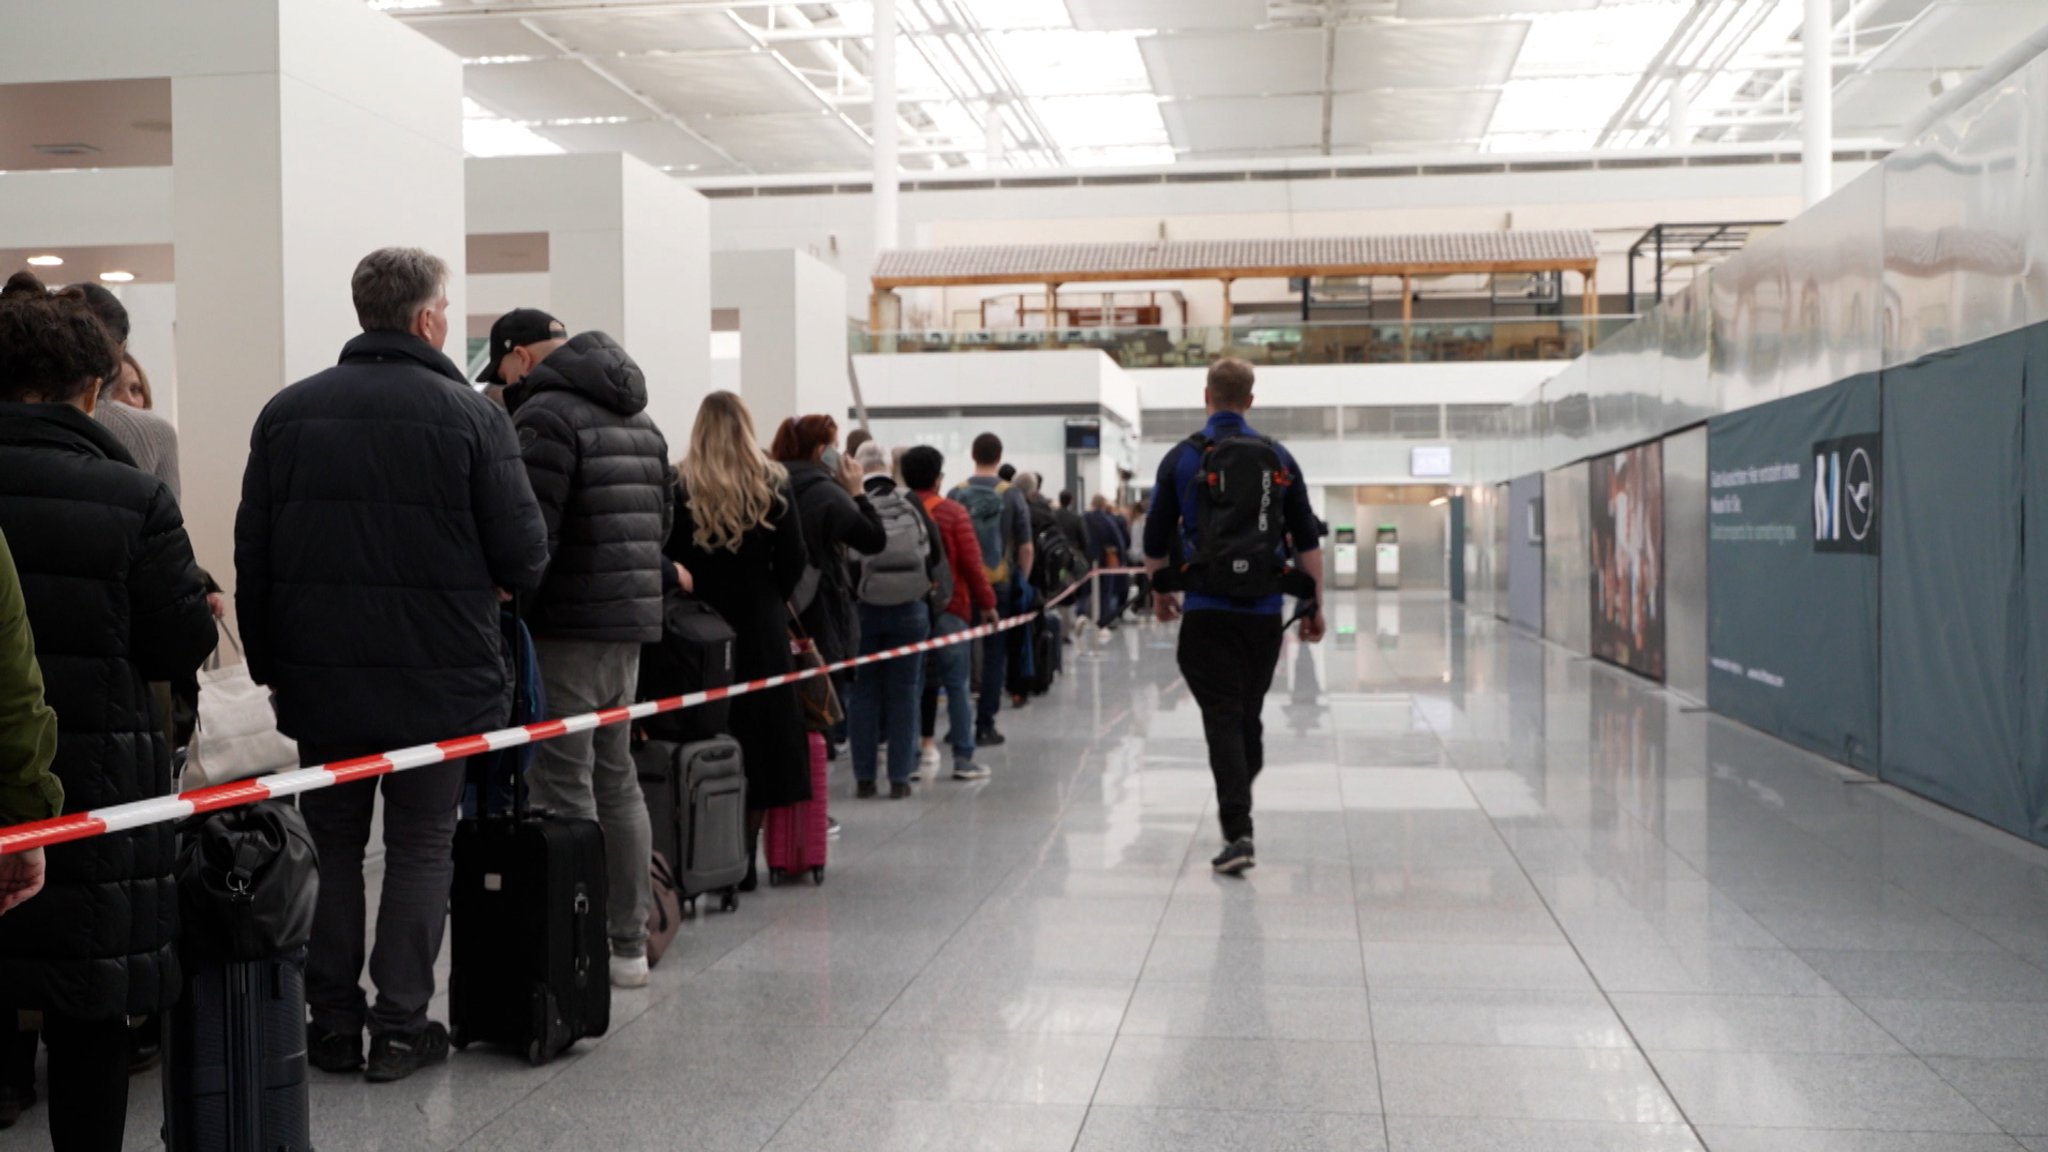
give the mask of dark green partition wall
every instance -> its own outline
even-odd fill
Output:
[[[2029,333],[2016,333],[1948,351],[1883,374],[1883,447],[1886,488],[1883,502],[1881,758],[1883,778],[2020,835],[2037,834],[2037,789],[2028,783],[2023,753],[2031,708],[2025,696],[2030,626],[2022,548],[2027,478],[2025,391]],[[2037,379],[2037,393],[2048,399],[2048,379]]]
[[[2023,764],[2031,806],[2033,839],[2048,844],[2048,326],[2037,326],[2026,332],[2026,426],[2024,446],[2027,463],[2025,514],[2025,590],[2029,615],[2026,690],[2028,720]]]
[[[1889,545],[1872,514],[1883,504],[1884,458],[1877,448],[1880,413],[1879,378],[1870,373],[1821,389],[1712,419],[1708,427],[1708,701],[1714,710],[1781,738],[1874,774],[1879,770],[1879,551]],[[1856,497],[1866,477],[1871,487],[1861,504]]]

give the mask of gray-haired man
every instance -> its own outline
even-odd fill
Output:
[[[256,421],[236,525],[237,607],[251,675],[273,689],[280,729],[298,741],[303,762],[319,764],[492,730],[507,723],[512,693],[498,625],[501,599],[538,588],[548,561],[547,535],[510,422],[439,349],[448,334],[445,264],[419,249],[382,249],[361,260],[351,284],[362,333],[345,345],[338,365],[279,392]],[[309,1060],[323,1070],[342,1073],[363,1067],[363,1031],[370,1033],[367,1079],[394,1081],[447,1056],[447,1030],[427,1019],[453,875],[453,837],[465,769],[455,762],[309,792],[300,802],[320,858],[322,880],[308,962]],[[379,786],[384,800],[384,881],[369,969],[378,997],[368,1005],[360,985],[366,950],[364,858]]]

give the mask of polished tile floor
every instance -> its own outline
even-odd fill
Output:
[[[1975,1152],[2048,1150],[2048,854],[1691,708],[1658,688],[1453,608],[1441,596],[1356,594],[1336,606],[1337,633],[1319,649],[1287,648],[1266,710],[1269,767],[1257,786],[1260,866],[1244,881],[1213,878],[1206,864],[1218,840],[1198,718],[1174,667],[1171,629],[1127,625],[1098,660],[1075,655],[1054,694],[1002,719],[1011,743],[987,755],[992,781],[926,784],[910,802],[852,801],[842,772],[833,799],[846,828],[824,885],[761,891],[736,913],[691,924],[647,991],[619,995],[611,1035],[542,1070],[480,1049],[395,1087],[324,1078],[314,1086],[315,1128],[323,1149],[900,1150],[1019,1152],[1549,1152]],[[137,1083],[132,1147],[154,1146],[154,1081]],[[46,1147],[38,1109],[0,1148]]]

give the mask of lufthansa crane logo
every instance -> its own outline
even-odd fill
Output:
[[[1870,554],[1878,553],[1880,477],[1880,440],[1876,434],[1864,434],[1823,441],[1814,445],[1813,509],[1815,550],[1819,552]]]

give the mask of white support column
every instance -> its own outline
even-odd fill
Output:
[[[1692,130],[1690,96],[1686,86],[1686,77],[1684,71],[1673,71],[1669,85],[1667,107],[1667,146],[1673,148],[1685,148],[1692,142]]]
[[[874,0],[874,48],[871,60],[871,81],[873,88],[871,136],[873,141],[873,187],[875,252],[894,250],[899,244],[899,133],[896,56],[898,44],[897,0]]]
[[[756,432],[766,444],[782,420],[794,415],[821,413],[832,415],[846,432],[856,424],[849,415],[853,397],[847,371],[847,324],[844,279],[837,271],[805,253],[793,250],[718,252],[711,257],[711,308],[737,310],[740,324],[740,391],[755,421]]]
[[[1803,145],[1802,164],[1803,204],[1810,207],[1827,197],[1832,189],[1832,164],[1833,136],[1831,43],[1833,31],[1831,0],[1804,0],[1802,110]]]
[[[711,389],[709,355],[708,211],[703,197],[641,161],[615,152],[549,156],[472,159],[467,164],[468,229],[475,234],[546,232],[548,239],[547,272],[502,274],[479,286],[479,299],[490,301],[493,316],[513,306],[543,307],[555,314],[573,332],[601,330],[617,339],[647,374],[650,415],[669,442],[671,454],[680,457],[699,403]],[[510,299],[507,289],[533,298]],[[533,290],[544,279],[545,293]]]

